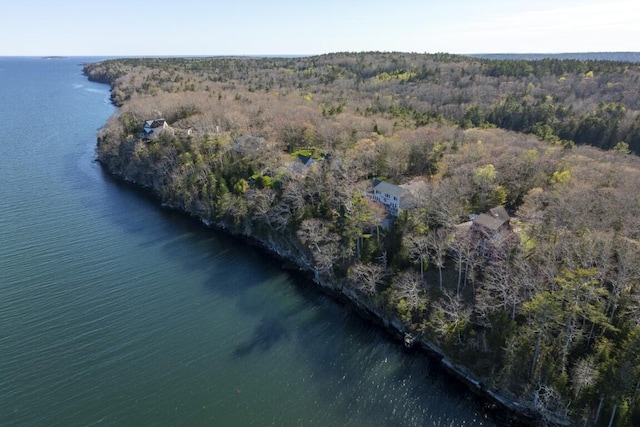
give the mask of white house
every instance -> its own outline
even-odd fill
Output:
[[[404,193],[404,189],[396,185],[376,179],[373,179],[372,187],[367,195],[370,198],[383,204],[390,215],[397,217],[400,207],[402,194]]]

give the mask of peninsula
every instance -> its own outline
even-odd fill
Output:
[[[407,346],[423,347],[474,389],[529,420],[554,425],[640,425],[640,158],[640,97],[637,90],[640,66],[632,62],[565,59],[503,60],[449,55],[369,52],[332,54],[298,58],[209,58],[119,59],[84,65],[88,78],[111,85],[111,100],[120,108],[98,134],[97,160],[115,176],[150,190],[164,205],[195,216],[204,223],[250,239],[312,276],[315,282],[330,293],[348,299],[364,313],[399,334]]]

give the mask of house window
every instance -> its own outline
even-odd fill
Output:
[[[396,201],[399,199],[397,197],[393,197],[393,200]]]

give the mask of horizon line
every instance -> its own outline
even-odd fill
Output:
[[[544,56],[604,54],[610,55],[617,54],[640,54],[640,51],[577,51],[555,52],[488,52],[466,53],[453,53],[444,51],[438,52],[386,51],[340,51],[311,54],[127,54],[123,55],[105,54],[84,54],[62,55],[41,55],[35,54],[13,55],[8,55],[0,54],[0,58],[27,58],[44,59],[89,58],[126,59],[143,58],[159,58],[163,59],[178,58],[231,58],[235,57],[254,58],[299,58],[348,53],[352,54],[363,53],[388,53],[428,55],[433,54],[446,54],[462,56],[491,56],[500,55],[523,56],[527,55],[540,56]]]

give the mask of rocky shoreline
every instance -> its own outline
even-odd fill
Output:
[[[617,325],[627,325],[624,315],[613,317],[621,296],[605,292],[621,284],[616,263],[607,262],[620,256],[636,259],[634,233],[619,236],[589,215],[583,194],[600,201],[614,193],[621,204],[625,199],[615,186],[631,179],[611,167],[615,164],[636,165],[624,153],[612,152],[601,162],[602,153],[583,147],[567,146],[490,128],[467,128],[460,125],[415,123],[415,130],[377,126],[396,110],[372,110],[364,104],[329,105],[287,84],[293,77],[325,88],[329,81],[285,71],[281,85],[292,92],[273,92],[270,87],[258,89],[233,67],[280,73],[271,63],[197,62],[197,66],[220,66],[211,74],[191,74],[192,63],[166,61],[146,63],[134,60],[85,65],[88,79],[111,85],[111,101],[119,109],[98,135],[98,160],[108,175],[136,186],[163,206],[251,244],[282,263],[282,267],[303,275],[321,290],[387,332],[389,337],[410,350],[428,355],[439,367],[476,394],[505,425],[567,425],[597,422],[601,415],[614,417],[620,399],[601,391],[620,384],[620,396],[626,396],[633,380],[608,373],[634,359],[632,342],[612,333]],[[486,206],[505,206],[515,219],[519,237],[535,241],[531,247],[519,245],[499,267],[486,261],[493,256],[478,250],[478,235],[457,235],[469,212],[487,212]],[[420,195],[420,205],[405,208],[393,227],[383,220],[386,206],[369,204],[372,178],[380,176],[401,189],[421,180],[427,188]],[[606,313],[612,321],[599,324],[599,318],[561,309],[576,275],[594,280],[597,272],[600,282],[588,282],[595,299],[582,301],[584,313]],[[567,232],[560,214],[567,204],[584,213],[572,228],[590,230],[585,236],[572,234],[564,244],[553,239]],[[614,364],[595,358],[600,350],[593,337],[596,331],[617,347]],[[558,308],[549,327],[539,325],[538,297]],[[150,119],[172,125],[152,136],[144,126]],[[611,226],[633,229],[637,215],[618,219]],[[615,183],[605,190],[577,185],[587,181]],[[591,258],[590,248],[597,243],[607,250],[600,258]],[[576,378],[576,366],[588,368],[588,378]],[[181,71],[201,84],[183,84]],[[584,268],[582,259],[596,261],[597,268]],[[356,91],[365,102],[371,87]],[[315,58],[327,62],[331,71],[337,62],[331,58]],[[208,79],[224,76],[236,85]],[[367,84],[375,88],[383,84],[374,78]],[[587,348],[580,348],[579,339],[588,337]],[[599,171],[598,178],[592,179],[591,169]],[[637,297],[629,287],[627,298]],[[582,326],[573,325],[581,315]],[[290,117],[300,109],[306,113]],[[479,178],[489,180],[480,187]]]
[[[514,413],[524,423],[547,425],[597,425],[607,419],[626,426],[640,425],[638,346],[640,342],[640,198],[640,159],[640,117],[633,89],[640,69],[632,64],[601,61],[538,61],[482,60],[446,54],[347,52],[298,58],[124,58],[83,65],[89,80],[110,84],[112,102],[119,109],[98,133],[98,157],[109,173],[146,189],[165,205],[261,247],[288,267],[307,275],[321,288],[390,332],[400,344],[431,355],[442,367],[482,397],[499,413]]]
[[[453,362],[438,345],[425,336],[416,336],[407,331],[399,319],[389,318],[356,293],[341,286],[338,280],[329,280],[321,275],[316,274],[299,260],[292,252],[274,242],[261,239],[254,235],[246,235],[235,231],[227,224],[218,222],[214,223],[198,216],[181,206],[174,206],[162,201],[162,197],[149,186],[114,170],[109,164],[98,159],[97,161],[112,178],[145,191],[161,203],[161,207],[179,212],[197,220],[206,227],[220,231],[237,238],[242,239],[247,243],[261,248],[270,256],[282,262],[283,267],[307,276],[325,293],[341,303],[349,306],[361,317],[385,330],[397,343],[402,343],[408,351],[421,351],[433,360],[450,375],[487,403],[487,408],[508,425],[537,425],[542,417],[531,409],[520,404],[516,397],[508,397],[495,390],[489,389],[482,380],[474,375],[464,366]],[[558,420],[554,425],[569,425]]]

